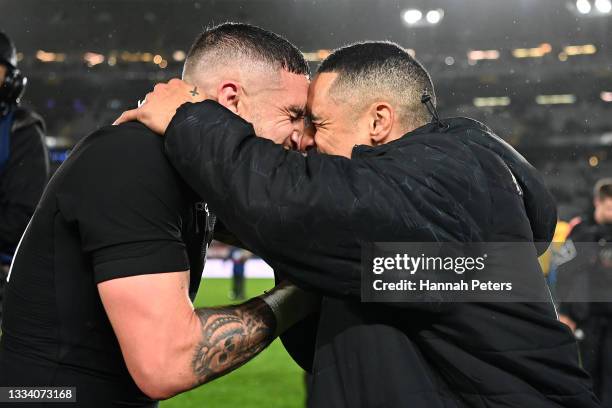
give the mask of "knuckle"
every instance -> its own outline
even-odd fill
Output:
[[[159,83],[154,86],[154,92],[159,92],[165,89],[167,84]]]

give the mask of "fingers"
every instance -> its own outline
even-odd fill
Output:
[[[126,122],[133,121],[137,120],[138,116],[138,109],[134,109],[123,112],[120,116],[113,124],[114,125],[118,125]]]
[[[139,108],[148,102],[146,101],[149,100],[152,96],[152,92],[150,92],[146,94],[144,99],[143,100],[139,100],[137,106]]]
[[[155,85],[154,88],[153,92],[161,93],[162,92],[166,91],[168,87],[168,85],[164,83],[159,83]]]
[[[172,78],[168,83],[168,85],[173,86],[186,84],[185,82],[180,79],[176,78]]]
[[[112,124],[116,125],[131,121],[140,121],[156,133],[160,134],[164,134],[166,128],[179,107],[186,102],[196,102],[203,99],[197,98],[195,101],[195,96],[200,96],[197,88],[179,79],[175,78],[166,83],[159,83],[155,85],[153,90],[147,94],[144,100],[138,104],[138,108],[126,111]]]

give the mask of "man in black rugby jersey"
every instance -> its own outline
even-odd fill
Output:
[[[76,386],[77,405],[68,402],[67,407],[155,407],[158,401],[205,383],[243,364],[266,347],[281,332],[307,315],[317,301],[293,286],[282,283],[267,294],[237,306],[194,310],[192,303],[200,282],[206,247],[212,238],[214,218],[202,200],[183,182],[164,155],[163,140],[138,122],[100,129],[79,143],[50,183],[21,242],[8,279],[0,354],[0,386]],[[203,32],[196,40],[185,62],[184,77],[200,85],[190,91],[195,99],[200,91],[215,95],[223,105],[253,123],[271,141],[291,148],[301,136],[308,84],[308,65],[298,50],[284,39],[264,30],[243,24],[224,24]]]

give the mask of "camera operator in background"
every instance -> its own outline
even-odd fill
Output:
[[[0,323],[2,318],[2,307],[3,289],[6,283],[6,278],[13,254],[45,187],[49,177],[49,159],[44,137],[45,127],[42,118],[35,113],[18,105],[24,92],[27,80],[17,68],[16,49],[12,42],[4,33],[0,32],[0,265]]]
[[[594,388],[604,407],[612,407],[612,332],[612,305],[609,301],[612,291],[612,177],[597,181],[594,190],[594,210],[591,216],[587,217],[574,227],[563,248],[558,272],[557,293],[561,302],[559,308],[560,320],[568,325],[578,338],[583,365],[593,378]]]

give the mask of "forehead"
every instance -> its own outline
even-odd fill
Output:
[[[279,89],[284,95],[280,100],[287,104],[305,106],[308,94],[309,80],[307,76],[302,74],[297,74],[291,73],[285,70],[281,70]]]
[[[311,110],[315,110],[323,108],[330,102],[329,91],[338,75],[337,73],[326,73],[317,74],[309,89],[308,100],[308,105]]]

